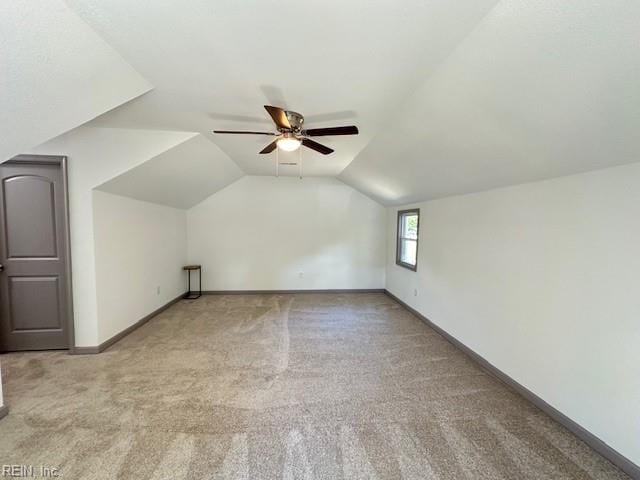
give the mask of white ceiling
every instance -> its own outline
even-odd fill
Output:
[[[142,77],[110,46],[60,0],[50,0],[41,2],[21,1],[0,2],[0,133],[0,161],[4,161],[41,143],[74,128],[127,101],[150,90],[152,86]]]
[[[100,190],[149,202],[186,209],[198,204],[222,188],[243,176],[243,172],[217,146],[201,135],[197,134],[190,139],[158,155],[97,187]]]
[[[207,193],[211,194],[241,174],[273,175],[275,157],[256,154],[270,139],[266,137],[213,136],[210,129],[272,129],[272,125],[261,105],[274,104],[304,113],[308,126],[359,125],[361,136],[320,139],[337,151],[328,157],[303,149],[304,175],[334,175],[382,203],[399,204],[553,177],[640,160],[640,43],[640,3],[636,0],[500,0],[408,0],[296,2],[289,0],[194,0],[178,3],[171,0],[65,0],[73,12],[57,0],[50,0],[36,8],[26,1],[0,5],[0,54],[10,60],[0,93],[2,129],[16,134],[2,137],[0,152],[5,158],[99,115],[90,126],[136,130],[169,130],[203,134],[112,181],[107,187],[126,195],[175,206],[188,206]],[[281,167],[280,174],[298,175],[296,167]],[[104,112],[150,89],[155,89],[109,112]],[[177,179],[187,188],[172,190]],[[297,154],[291,154],[282,161],[296,161]]]
[[[503,0],[492,11],[427,80],[395,113],[388,129],[375,137],[341,175],[341,179],[383,203],[398,204],[537,180],[620,164],[640,161],[640,3],[636,0],[565,0],[561,2],[542,0]]]
[[[302,153],[305,175],[338,175],[382,128],[386,118],[434,69],[493,6],[497,0],[435,0],[377,1],[363,0],[310,2],[274,0],[192,0],[178,4],[174,1],[86,0],[67,0],[68,4],[127,59],[156,88],[152,92],[94,121],[103,127],[181,129],[209,135],[247,174],[271,175],[274,171],[274,158],[257,154],[271,140],[267,137],[212,136],[211,129],[272,129],[272,123],[263,108],[263,104],[273,104],[301,112],[306,116],[307,126],[358,124],[360,136],[323,138],[322,142],[335,149],[336,153],[326,157],[305,148]],[[297,175],[297,168],[284,168],[282,173]]]

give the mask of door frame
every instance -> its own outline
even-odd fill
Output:
[[[71,245],[69,206],[67,156],[22,154],[24,155],[18,155],[2,163],[8,164],[59,165],[61,170],[63,193],[64,202],[63,209],[63,215],[66,225],[62,232],[65,240],[65,274],[66,300],[68,305],[66,322],[68,334],[68,354],[74,354],[76,349],[75,342],[75,329],[73,303],[72,270]]]

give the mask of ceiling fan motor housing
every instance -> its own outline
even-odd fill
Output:
[[[291,126],[291,130],[295,132],[301,132],[304,121],[303,115],[297,112],[291,111],[285,111],[288,121]]]

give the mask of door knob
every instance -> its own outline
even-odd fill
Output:
[[[4,265],[0,264],[0,272],[3,272],[4,270]]]

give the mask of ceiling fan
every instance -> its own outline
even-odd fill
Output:
[[[269,154],[277,148],[286,151],[294,151],[303,145],[324,155],[331,154],[334,150],[311,139],[308,137],[314,137],[336,135],[357,135],[359,132],[357,126],[347,126],[307,129],[303,129],[304,119],[303,115],[297,112],[285,110],[278,107],[264,105],[264,107],[272,118],[276,126],[278,133],[269,132],[245,131],[213,130],[213,133],[220,134],[235,134],[266,135],[278,137],[258,153],[263,154]]]

